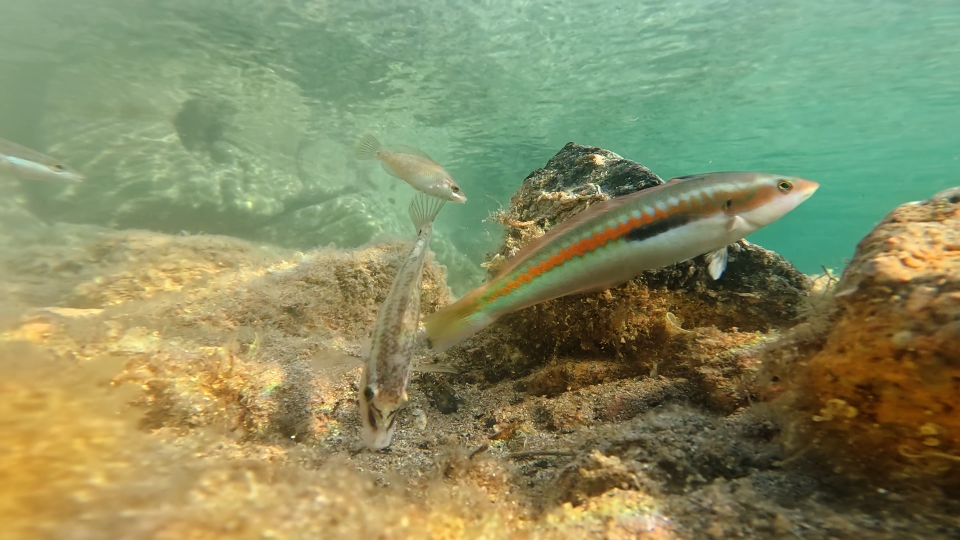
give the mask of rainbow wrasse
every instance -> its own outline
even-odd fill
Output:
[[[61,162],[49,156],[4,139],[0,139],[0,176],[7,176],[25,180],[63,182],[79,182],[85,179],[82,175]]]
[[[555,227],[519,251],[495,277],[459,300],[425,319],[426,338],[433,349],[440,351],[476,333],[504,315],[535,304],[570,294],[601,290],[622,284],[645,270],[660,268],[707,253],[708,269],[713,279],[719,279],[727,264],[727,246],[777,220],[811,196],[820,185],[808,180],[771,174],[742,172],[718,172],[675,178],[664,184],[595,204]]]
[[[459,186],[444,168],[420,149],[403,145],[396,145],[395,150],[388,150],[374,137],[368,134],[363,137],[356,150],[355,155],[358,160],[379,160],[385,172],[408,183],[420,192],[445,200],[464,204],[467,199]]]
[[[395,276],[387,296],[380,308],[361,376],[358,398],[362,425],[360,434],[362,443],[370,448],[381,449],[390,445],[395,428],[396,414],[408,401],[407,389],[412,368],[413,356],[420,316],[420,300],[422,271],[433,229],[433,221],[446,201],[417,193],[408,210],[418,233],[412,248]]]

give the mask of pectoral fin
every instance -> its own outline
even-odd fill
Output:
[[[732,232],[739,228],[745,228],[747,224],[743,218],[738,215],[732,218],[727,225],[727,232]]]
[[[719,279],[727,267],[728,257],[727,245],[722,248],[706,254],[705,258],[708,264],[708,271],[712,278],[715,280]]]

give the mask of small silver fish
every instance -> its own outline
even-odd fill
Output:
[[[62,182],[80,182],[84,180],[84,176],[56,159],[7,140],[0,139],[0,176],[9,176],[26,180]]]
[[[412,147],[397,145],[397,151],[387,150],[373,135],[365,135],[356,149],[356,158],[360,160],[379,160],[383,169],[389,174],[406,182],[419,191],[437,198],[462,204],[467,200],[461,189],[445,169],[421,150]]]
[[[360,436],[363,444],[370,448],[381,449],[390,445],[394,433],[397,412],[408,402],[407,389],[412,368],[413,354],[419,324],[422,269],[433,230],[433,221],[446,201],[417,193],[409,208],[410,217],[418,233],[412,248],[394,279],[386,299],[381,305],[360,379],[359,400],[362,425]]]

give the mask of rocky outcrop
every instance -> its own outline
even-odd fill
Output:
[[[11,286],[11,296],[27,306],[57,296],[51,303],[26,315],[15,330],[3,337],[8,340],[41,340],[57,355],[82,362],[108,355],[126,359],[128,371],[115,382],[133,382],[145,389],[146,422],[149,426],[182,428],[234,422],[252,436],[265,439],[316,434],[314,417],[309,408],[313,370],[323,371],[345,359],[338,349],[357,350],[369,333],[405,253],[403,245],[387,245],[352,251],[320,250],[303,254],[218,236],[172,236],[143,231],[102,231],[82,244],[59,248],[49,246],[0,262],[0,273]],[[425,265],[421,309],[428,313],[449,300],[444,271],[430,258]],[[258,390],[264,384],[273,388],[267,393]],[[264,357],[271,360],[257,366]]]
[[[799,415],[795,447],[828,463],[832,471],[886,487],[893,483],[928,483],[960,491],[960,285],[960,198],[956,187],[925,201],[905,204],[892,211],[858,245],[835,290],[833,309],[819,351],[796,362],[788,386],[795,393],[790,405]]]
[[[607,369],[604,376],[593,377],[591,384],[613,377],[653,373],[693,376],[711,381],[707,393],[729,407],[746,399],[748,382],[722,381],[728,376],[740,377],[757,363],[749,354],[730,354],[726,351],[748,352],[770,330],[787,328],[797,323],[810,284],[809,279],[778,255],[744,240],[731,246],[728,268],[720,280],[710,279],[702,257],[643,273],[632,281],[603,293],[574,295],[546,302],[504,317],[501,321],[459,347],[471,367],[475,366],[489,382],[526,374],[554,359],[581,360],[613,359],[618,369]],[[513,253],[557,224],[596,202],[664,183],[647,168],[606,150],[569,143],[543,167],[531,173],[522,183],[508,208],[497,217],[507,227],[503,244],[486,266],[493,274]],[[551,388],[551,375],[537,374],[531,381],[531,388]],[[551,366],[544,370],[559,376],[570,369]],[[717,383],[726,389],[715,393]],[[565,373],[562,380],[573,380]]]

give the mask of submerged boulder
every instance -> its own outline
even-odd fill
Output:
[[[770,330],[787,328],[797,322],[811,281],[779,255],[743,240],[731,246],[728,268],[719,280],[711,279],[702,256],[659,269],[647,271],[625,284],[601,293],[577,294],[545,302],[509,315],[460,347],[489,381],[525,374],[555,358],[579,359],[614,358],[623,368],[614,371],[620,376],[704,368],[700,374],[726,387],[715,375],[728,369],[720,366],[705,367],[729,350],[753,346]],[[648,168],[606,150],[569,143],[543,167],[529,174],[511,201],[510,207],[497,217],[507,227],[501,248],[486,265],[493,274],[521,247],[593,203],[664,183]],[[740,376],[742,354],[728,359]]]
[[[799,358],[788,373],[792,414],[798,415],[793,444],[796,448],[828,464],[833,472],[856,477],[888,487],[891,481],[922,481],[960,491],[960,281],[960,189],[953,188],[922,202],[907,203],[893,210],[859,244],[835,291],[833,309],[824,333],[822,348],[805,358]]]

